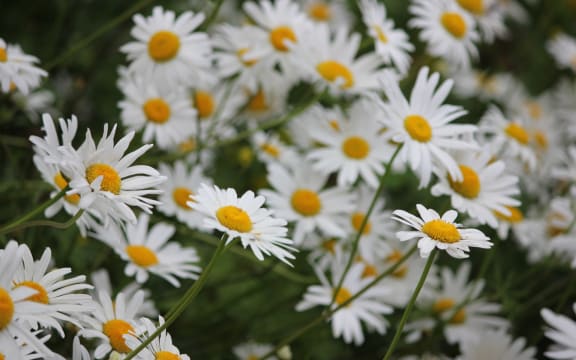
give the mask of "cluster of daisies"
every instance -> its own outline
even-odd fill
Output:
[[[446,342],[460,351],[460,359],[533,359],[537,351],[522,338],[514,338],[512,326],[497,299],[484,296],[484,279],[471,276],[470,248],[490,249],[494,243],[487,234],[525,249],[530,264],[549,258],[576,269],[575,219],[576,169],[575,82],[564,80],[554,89],[535,98],[511,74],[488,72],[476,68],[480,47],[510,36],[506,21],[527,22],[527,11],[514,0],[412,0],[407,7],[410,17],[407,24],[424,44],[426,53],[442,64],[438,70],[411,64],[416,51],[415,41],[387,15],[385,5],[375,0],[363,0],[350,5],[342,1],[245,0],[239,13],[233,1],[223,3],[218,22],[200,12],[186,11],[180,14],[155,6],[150,15],[134,15],[133,40],[120,48],[128,63],[119,67],[119,125],[105,126],[97,142],[89,129],[80,140],[76,116],[55,121],[47,112],[42,115],[44,136],[31,136],[34,164],[54,190],[44,216],[51,218],[63,210],[73,218],[81,234],[109,245],[125,264],[124,274],[137,282],[114,294],[105,273],[96,274],[91,286],[82,275],[64,280],[70,269],[50,269],[51,256],[49,248],[36,262],[27,247],[11,241],[0,254],[0,359],[59,358],[46,345],[52,330],[65,337],[65,322],[76,327],[73,348],[74,360],[126,356],[165,322],[156,310],[149,289],[142,288],[152,274],[179,288],[182,280],[198,279],[202,270],[196,249],[172,239],[180,228],[221,233],[227,244],[236,239],[260,261],[267,256],[292,266],[297,256],[319,282],[304,289],[295,312],[323,306],[334,337],[359,347],[370,333],[384,334],[396,328],[390,319],[405,308],[430,256],[441,251],[462,262],[452,267],[448,259],[432,266],[404,331],[404,343],[425,343],[430,334],[439,331]],[[0,38],[0,82],[3,92],[23,96],[32,115],[51,101],[33,101],[32,92],[47,73],[34,65],[38,60]],[[265,170],[262,189],[238,194],[234,189],[217,187],[213,169],[221,145],[244,143],[234,160],[246,167],[257,161]],[[545,355],[562,360],[575,357],[576,322],[543,308],[540,315],[553,345]],[[428,196],[413,208],[394,209],[386,204],[403,201],[385,188],[389,173],[401,174]],[[576,41],[562,33],[549,40],[547,48],[560,67],[576,71]],[[165,331],[135,356],[139,359],[185,359]],[[242,359],[290,357],[290,349],[277,353],[272,345],[249,342],[233,350]],[[477,100],[485,110],[479,119],[469,119],[467,110],[456,101]],[[290,91],[298,86],[308,87],[313,95],[296,104]],[[173,161],[160,163],[146,156],[151,148]],[[446,204],[440,211],[421,203]],[[90,352],[81,343],[92,338]],[[132,147],[135,137],[147,144]],[[356,25],[354,12],[361,14]]]

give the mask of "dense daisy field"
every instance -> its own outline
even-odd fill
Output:
[[[576,0],[286,0],[134,1],[48,0],[28,5],[14,0],[2,3],[0,34],[0,360],[67,359],[185,360],[190,359],[294,360],[307,359],[440,359],[481,360],[576,359]]]

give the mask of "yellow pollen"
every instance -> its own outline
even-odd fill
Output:
[[[157,31],[151,38],[148,43],[148,52],[151,58],[158,62],[164,62],[170,60],[175,57],[178,53],[180,46],[180,40],[177,35],[170,31]]]
[[[386,261],[391,262],[398,262],[403,256],[402,252],[399,252],[401,251],[395,249],[386,257]]]
[[[54,177],[54,182],[59,189],[61,190],[65,188],[68,184],[68,182],[59,171]],[[77,205],[80,200],[80,195],[76,194],[71,194],[73,195],[66,195],[65,198],[68,202],[72,204]]]
[[[505,132],[508,136],[514,139],[520,143],[524,145],[528,144],[529,140],[529,135],[527,131],[520,125],[516,123],[511,123],[506,127]]]
[[[458,165],[462,173],[463,179],[462,181],[454,181],[450,175],[448,175],[448,181],[451,187],[454,191],[467,198],[472,199],[477,197],[481,189],[481,185],[479,177],[475,170],[467,166],[463,165]]]
[[[337,292],[335,297],[335,301],[338,305],[342,305],[345,302],[349,300],[352,296],[352,295],[349,290],[343,287],[341,287]]]
[[[373,29],[376,33],[378,40],[383,43],[387,43],[388,42],[388,38],[387,37],[380,26],[375,25],[374,24]]]
[[[186,153],[186,152],[190,152],[196,149],[196,143],[194,139],[189,139],[180,143],[178,146],[179,151]]]
[[[262,111],[266,111],[269,109],[264,92],[260,89],[256,94],[251,97],[249,101],[247,106],[249,110],[257,112]]]
[[[158,259],[155,253],[147,247],[142,245],[130,245],[126,247],[126,252],[133,262],[139,266],[144,267],[149,267],[158,264]]]
[[[368,264],[365,264],[364,269],[362,274],[362,278],[373,277],[378,275],[378,272],[376,267],[372,265]]]
[[[526,106],[528,109],[529,114],[533,119],[537,120],[541,118],[542,114],[542,109],[540,105],[536,102],[532,101],[527,101]]]
[[[5,356],[1,353],[0,354],[0,360],[5,360]]]
[[[96,163],[88,167],[85,174],[88,182],[91,183],[99,177],[102,176],[103,178],[101,185],[101,190],[110,192],[117,195],[120,193],[121,187],[121,179],[119,174],[114,168],[109,165],[100,163]]]
[[[285,45],[285,40],[289,40],[293,42],[297,42],[296,36],[290,27],[286,26],[279,26],[272,30],[269,35],[269,39],[273,46],[279,51],[285,52],[290,49]]]
[[[295,211],[305,216],[313,216],[319,213],[322,206],[321,201],[317,193],[313,191],[306,189],[298,189],[291,195],[291,204]]]
[[[512,207],[507,206],[506,208],[510,211],[510,215],[505,215],[502,213],[498,211],[494,211],[495,216],[498,218],[511,223],[517,223],[522,221],[523,219],[523,215],[521,211],[518,208]]]
[[[419,115],[408,115],[404,120],[404,127],[412,139],[424,143],[429,141],[432,137],[432,129],[430,125],[426,119]]]
[[[386,258],[386,261],[395,263],[399,261],[403,256],[403,253],[398,250],[394,249]],[[409,268],[405,265],[397,268],[392,274],[394,277],[401,278],[405,277],[406,274]]]
[[[237,153],[237,158],[240,165],[244,168],[248,168],[252,163],[254,156],[252,149],[250,146],[241,146]]]
[[[260,360],[260,357],[256,356],[258,355],[250,354],[247,358],[247,360]]]
[[[109,338],[110,344],[114,350],[120,353],[126,353],[130,352],[130,348],[126,344],[123,336],[129,333],[133,333],[134,331],[133,327],[127,322],[123,320],[117,319],[112,319],[103,324],[103,333]]]
[[[194,100],[195,106],[198,111],[198,115],[200,119],[206,118],[212,115],[214,111],[215,107],[215,102],[213,97],[210,93],[203,91],[196,91],[194,95]]]
[[[364,213],[358,212],[354,212],[351,217],[351,221],[353,228],[357,231],[359,231],[362,223],[364,221],[365,215]],[[371,222],[369,221],[368,220],[362,232],[363,235],[369,234],[371,231]]]
[[[48,294],[45,288],[41,285],[36,282],[30,281],[24,281],[13,285],[14,288],[24,286],[36,290],[36,293],[26,298],[26,300],[45,304],[49,304],[49,299]]]
[[[244,210],[237,207],[229,205],[230,206],[224,206],[220,208],[216,211],[216,216],[219,222],[224,226],[228,228],[239,232],[244,233],[248,232],[252,230],[252,222],[248,214]]]
[[[484,7],[483,0],[457,0],[458,4],[464,9],[475,15],[482,15],[484,12]]]
[[[171,352],[165,351],[158,351],[155,356],[155,360],[179,360],[180,358],[180,356]]]
[[[257,63],[258,60],[255,59],[251,60],[246,60],[244,57],[244,55],[251,49],[247,48],[239,48],[236,53],[241,62],[248,67],[250,67]]]
[[[260,149],[271,156],[277,159],[280,153],[280,152],[279,148],[269,143],[265,143],[260,146]]]
[[[436,301],[433,305],[433,311],[437,313],[440,313],[450,309],[454,306],[455,302],[453,299],[449,298],[440,298],[440,299]]]
[[[335,239],[330,239],[325,241],[324,241],[321,246],[330,253],[333,254],[335,254],[335,247],[337,240]]]
[[[461,15],[455,12],[445,12],[441,17],[441,22],[445,29],[455,38],[460,39],[464,37],[466,33],[467,27],[466,29],[466,24],[464,20]]]
[[[397,278],[404,278],[406,275],[408,271],[408,267],[404,265],[399,267],[394,271],[393,270],[392,276],[396,277]]]
[[[342,144],[342,150],[345,155],[349,158],[358,160],[363,159],[368,155],[370,150],[370,146],[368,142],[362,138],[357,136],[351,136],[346,139]]]
[[[455,313],[449,321],[452,324],[461,324],[465,322],[466,318],[466,313],[464,309],[460,309]]]
[[[183,187],[176,187],[173,191],[173,199],[176,204],[181,208],[187,210],[191,210],[191,209],[187,204],[188,201],[192,201],[189,196],[193,194],[193,192],[187,188]]]
[[[435,219],[427,222],[422,226],[422,231],[432,239],[440,242],[447,243],[455,243],[461,240],[461,236],[456,226],[443,220],[439,219]]]
[[[349,69],[349,68],[337,61],[332,60],[328,60],[317,64],[316,69],[321,76],[325,79],[330,82],[334,82],[335,80],[340,78],[344,79],[344,83],[341,86],[341,88],[351,88],[354,84],[354,77],[353,73]]]
[[[330,20],[331,16],[331,10],[329,5],[323,2],[314,2],[309,8],[309,16],[313,19],[317,21],[326,21]]]
[[[14,305],[12,300],[8,292],[4,289],[0,287],[0,332],[9,325],[13,317],[14,313]]]
[[[549,144],[548,139],[546,135],[543,131],[539,130],[538,130],[534,132],[534,139],[537,146],[542,149],[547,149]]]
[[[5,48],[0,48],[0,62],[6,62],[7,60],[7,53]]]
[[[143,106],[143,110],[146,116],[147,120],[158,124],[162,124],[168,121],[170,117],[171,111],[169,104],[160,98],[151,98],[145,102]]]
[[[329,126],[334,130],[339,132],[340,130],[340,126],[338,121],[336,120],[329,120]]]

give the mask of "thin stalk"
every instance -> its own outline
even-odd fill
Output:
[[[224,1],[222,0],[217,0],[215,6],[212,11],[207,17],[203,23],[199,28],[200,31],[203,31],[207,30],[210,25],[215,21],[221,7]]]
[[[72,218],[65,222],[60,222],[45,220],[35,220],[23,223],[19,225],[8,230],[7,232],[11,232],[27,228],[34,227],[45,226],[54,228],[59,229],[65,229],[73,225],[84,213],[84,209],[80,209]]]
[[[403,328],[419,294],[423,286],[438,251],[435,248],[430,255],[428,259],[422,274],[416,287],[403,314],[393,339],[383,359],[384,360],[389,360],[394,350],[400,339],[402,332]]]

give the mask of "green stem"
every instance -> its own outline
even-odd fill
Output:
[[[422,274],[416,287],[403,314],[393,339],[383,359],[384,360],[389,360],[394,350],[400,339],[403,329],[408,317],[423,286],[438,251],[434,249],[431,254],[430,254]]]
[[[201,290],[207,280],[208,276],[217,260],[224,251],[226,247],[226,238],[222,238],[219,245],[206,267],[202,272],[200,276],[186,292],[175,306],[167,314],[165,322],[161,325],[147,338],[137,347],[128,354],[124,359],[127,360],[133,359],[137,354],[147,346],[176,320],[194,299]]]
[[[71,226],[83,215],[84,211],[85,210],[81,209],[71,218],[65,222],[60,222],[45,220],[35,220],[23,223],[19,225],[8,230],[7,232],[11,232],[31,227],[46,226],[58,229],[65,229]]]
[[[365,214],[358,230],[357,230],[355,238],[353,242],[351,252],[346,265],[342,274],[340,277],[336,287],[329,307],[335,302],[336,296],[344,281],[355,259],[359,242],[366,226],[372,213],[376,203],[379,198],[384,187],[385,179],[391,169],[392,164],[403,146],[403,144],[399,144],[389,161],[384,171],[379,180],[379,185]]]
[[[34,217],[45,210],[47,208],[55,203],[60,199],[65,196],[67,190],[68,192],[68,187],[63,188],[57,195],[43,203],[39,206],[25,215],[11,223],[5,226],[0,229],[0,234],[2,234],[10,232],[17,228],[22,224],[28,220]]]
[[[207,17],[203,23],[199,28],[198,31],[203,31],[207,30],[210,25],[215,21],[221,7],[224,1],[222,0],[217,0],[215,6],[212,11]]]

